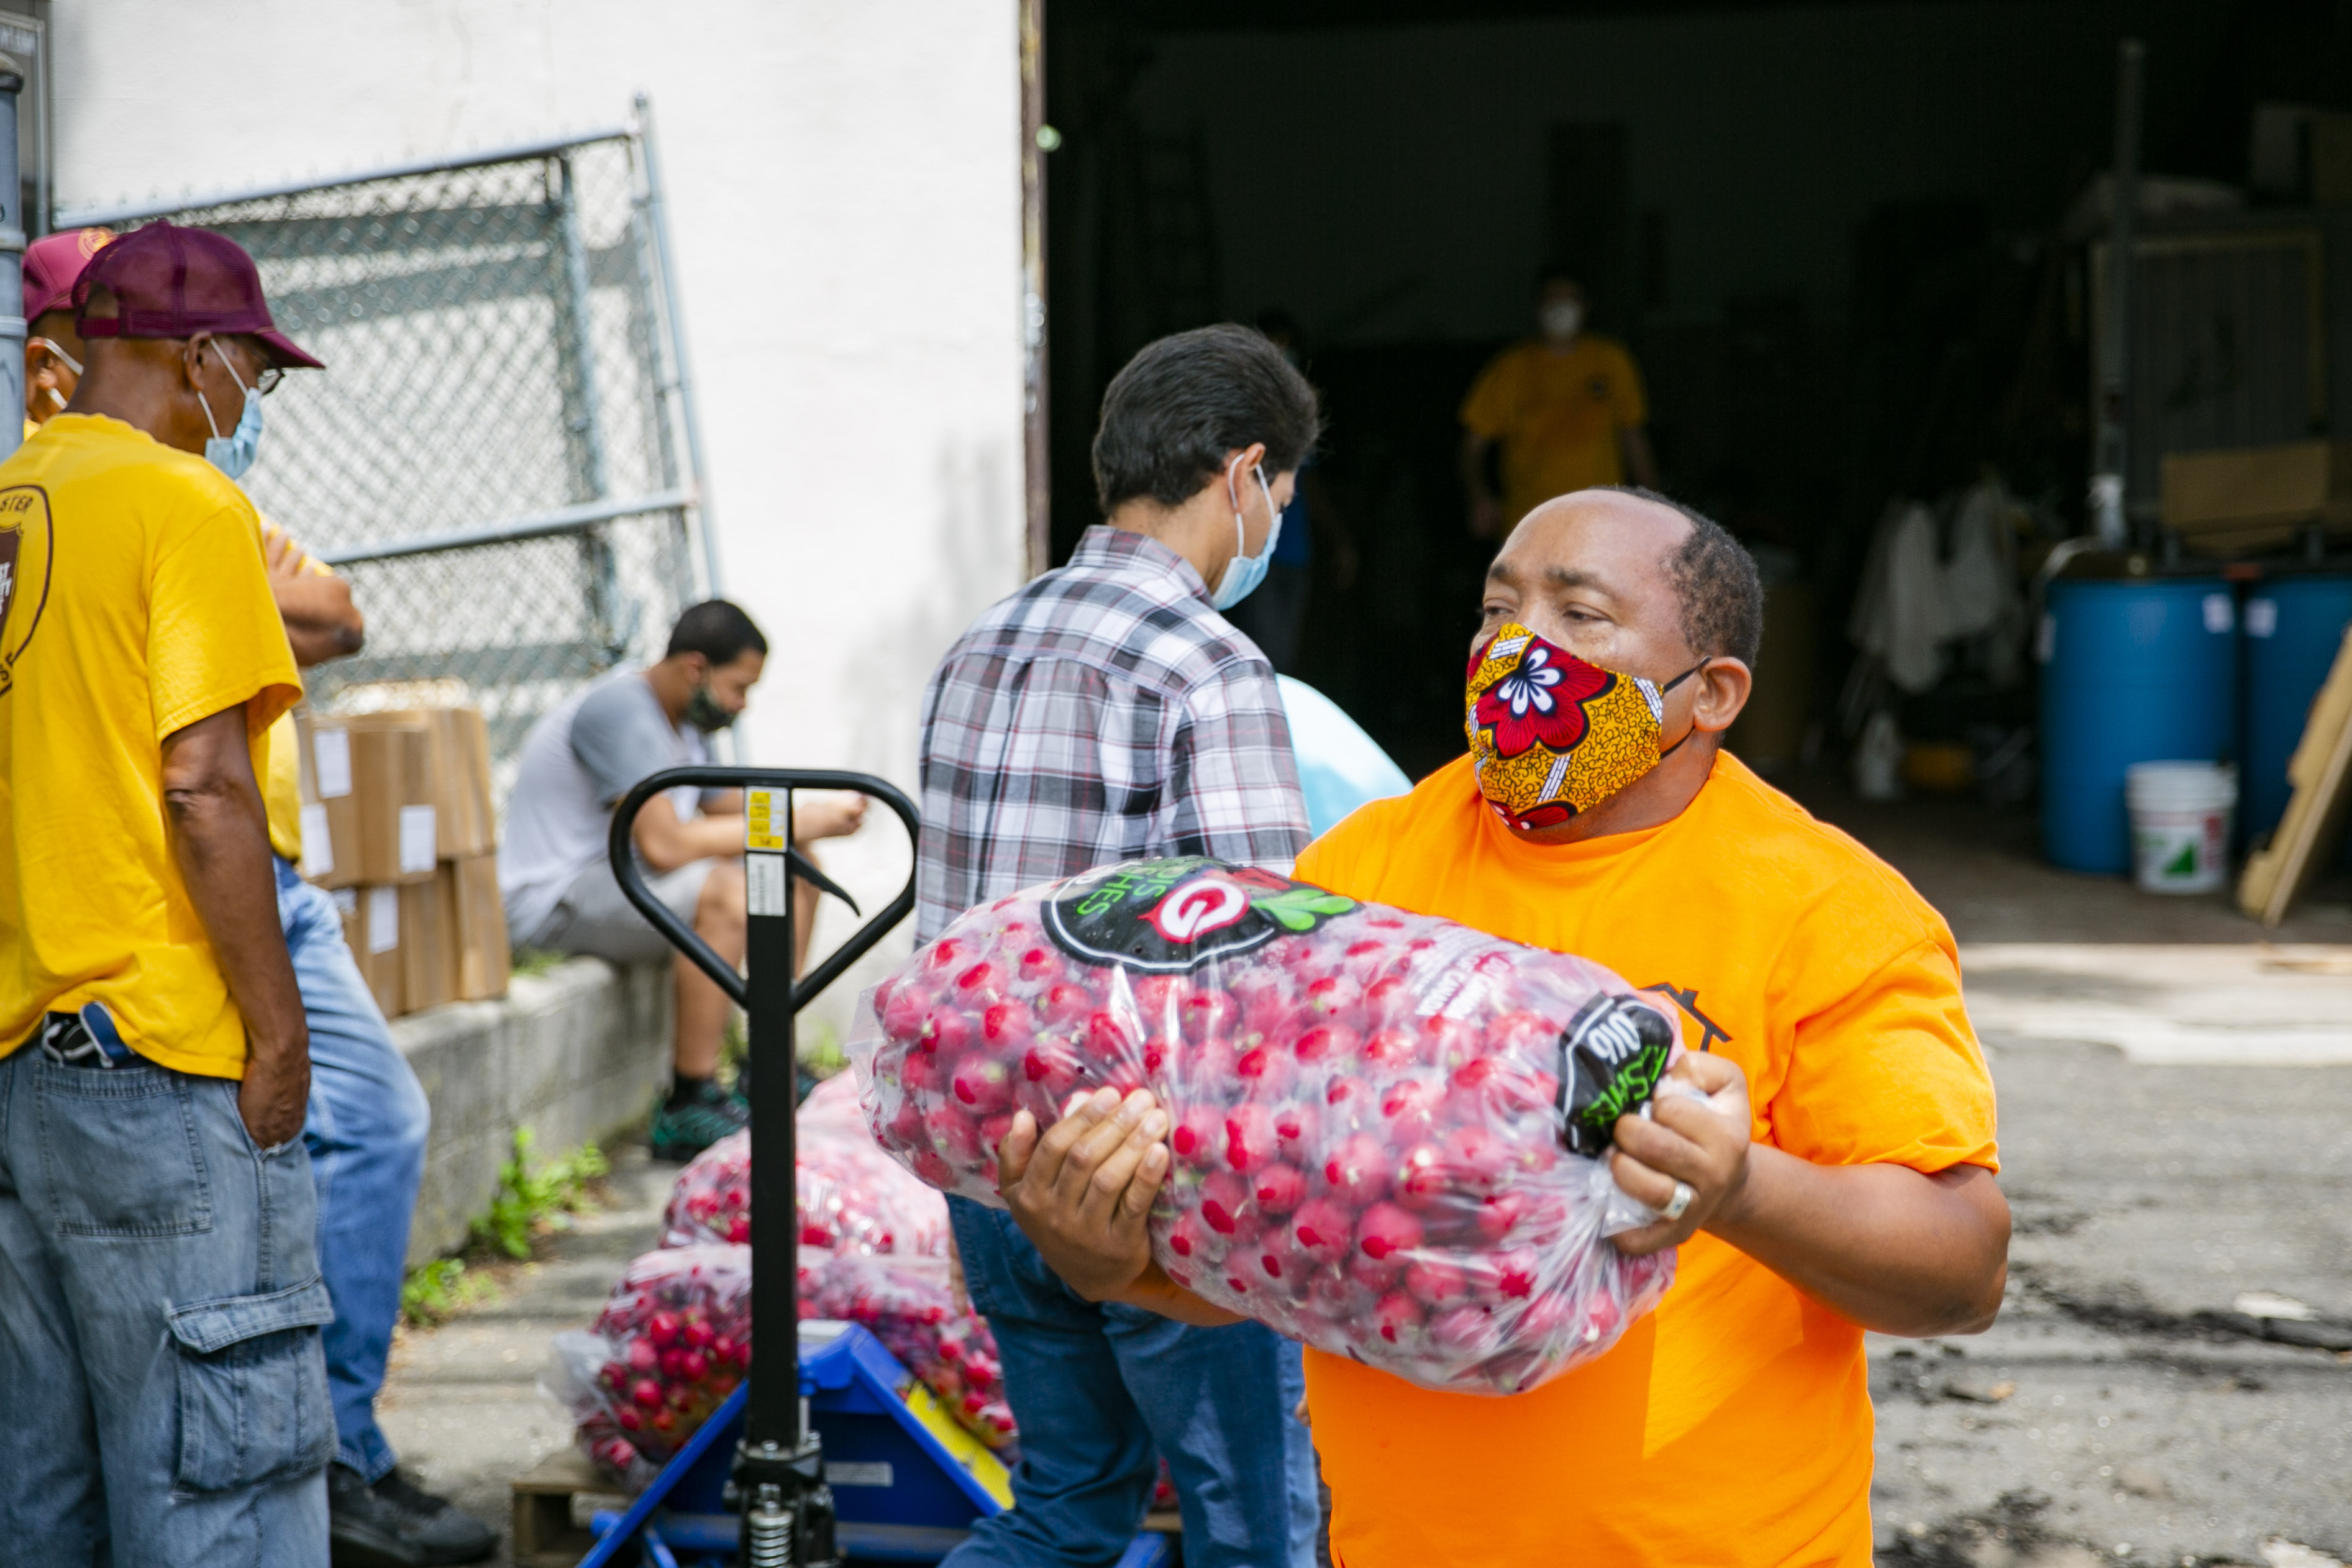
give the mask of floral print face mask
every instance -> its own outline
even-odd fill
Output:
[[[1480,790],[1497,816],[1517,831],[1557,826],[1631,785],[1684,742],[1659,750],[1664,694],[1704,667],[1704,661],[1664,683],[1600,668],[1512,622],[1471,655],[1465,689],[1465,731]]]

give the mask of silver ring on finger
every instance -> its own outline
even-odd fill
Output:
[[[1666,1222],[1679,1221],[1696,1197],[1695,1190],[1687,1183],[1676,1181],[1670,1197],[1659,1212]]]

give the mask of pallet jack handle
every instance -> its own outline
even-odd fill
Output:
[[[749,1568],[827,1568],[837,1563],[831,1492],[824,1483],[821,1444],[806,1422],[798,1357],[796,1163],[796,1014],[905,919],[915,904],[914,871],[898,895],[803,979],[793,975],[793,878],[803,878],[857,910],[854,901],[791,843],[792,797],[796,789],[852,791],[879,801],[899,816],[913,847],[920,824],[915,806],[900,790],[872,775],[841,771],[700,765],[667,769],[640,782],[616,805],[608,839],[608,858],[622,891],[656,929],[746,1011],[751,1086],[752,1308],[754,1358],[748,1379],[744,1425],[733,1468],[743,1522],[742,1563]],[[742,790],[746,820],[747,940],[745,967],[740,974],[654,894],[637,864],[632,837],[637,814],[654,795],[682,786]]]

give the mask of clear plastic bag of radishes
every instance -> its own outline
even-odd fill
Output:
[[[1595,964],[1200,857],[1108,867],[970,910],[869,994],[852,1050],[870,1124],[880,1142],[931,1186],[997,1205],[995,1151],[1018,1107],[1050,1124],[1078,1090],[1149,1087],[1171,1114],[1174,1165],[1150,1224],[1155,1258],[1171,1277],[1213,1303],[1433,1389],[1504,1394],[1528,1390],[1605,1351],[1672,1281],[1673,1256],[1623,1257],[1605,1237],[1654,1217],[1617,1188],[1602,1158],[1618,1116],[1643,1110],[1679,1047],[1675,1011]]]
[[[593,1459],[640,1489],[721,1404],[750,1365],[751,1252],[742,1246],[707,1245],[656,1250],[630,1263],[590,1331],[565,1331],[554,1337],[554,1368],[542,1386],[573,1415],[578,1442]]]
[[[801,1244],[834,1251],[888,1256],[945,1258],[948,1248],[948,1216],[941,1198],[883,1152],[861,1124],[844,1128],[805,1123],[798,1130],[796,1180]],[[679,1174],[664,1215],[663,1246],[677,1247],[718,1242],[750,1242],[750,1136],[747,1131],[722,1139],[693,1160]]]
[[[1003,1396],[1001,1363],[995,1341],[983,1318],[957,1304],[943,1274],[932,1267],[902,1265],[875,1255],[844,1254],[800,1269],[800,1310],[803,1318],[834,1319],[861,1324],[935,1394],[959,1423],[992,1449],[1007,1450],[1016,1440],[1016,1426]]]

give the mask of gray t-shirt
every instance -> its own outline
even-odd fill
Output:
[[[664,768],[703,763],[709,756],[702,735],[689,726],[673,726],[641,671],[617,673],[563,703],[539,721],[527,738],[508,807],[505,837],[499,851],[499,881],[510,932],[517,942],[525,942],[543,924],[578,875],[604,858],[612,808],[637,782]],[[695,815],[696,791],[677,791],[680,816]]]

